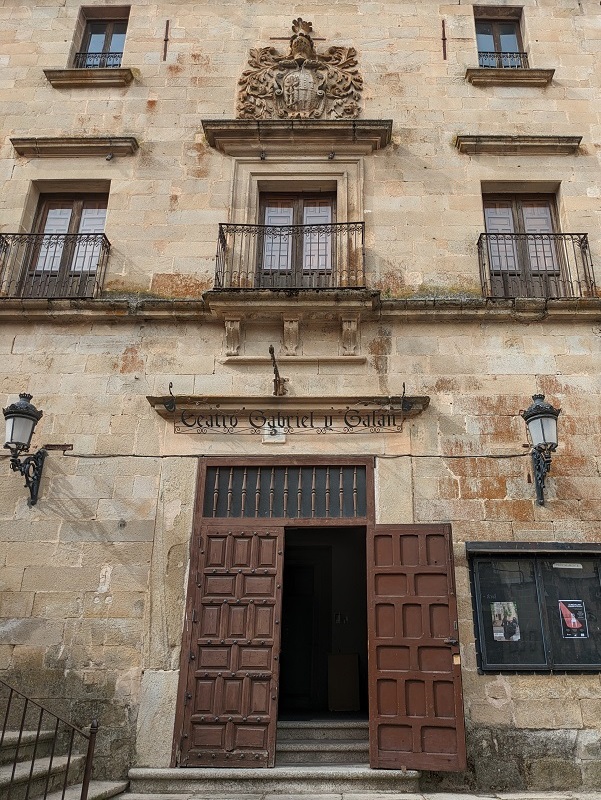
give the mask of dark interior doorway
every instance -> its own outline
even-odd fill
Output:
[[[366,596],[366,537],[364,528],[330,528],[287,529],[285,535],[281,654],[279,690],[279,716],[363,716],[367,714],[367,619]]]

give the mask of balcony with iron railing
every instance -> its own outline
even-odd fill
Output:
[[[0,299],[19,298],[49,298],[62,299],[71,298],[90,299],[97,296],[102,286],[111,244],[103,233],[72,234],[0,234]]]
[[[596,296],[597,291],[587,234],[579,233],[549,233],[525,234],[482,233],[478,241],[478,250],[481,281],[483,294],[488,298],[528,298],[567,299]]]
[[[123,52],[79,52],[75,54],[73,67],[77,69],[92,69],[121,68]]]
[[[496,51],[492,52],[478,51],[479,68],[502,69],[528,69],[529,67],[527,52],[504,52]]]
[[[348,222],[327,224],[279,226],[220,224],[216,260],[215,289],[310,289],[361,288],[365,286],[364,258],[364,222]]]

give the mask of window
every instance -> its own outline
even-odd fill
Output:
[[[107,204],[107,196],[100,195],[41,195],[36,218],[34,235],[30,236],[22,262],[23,266],[19,294],[23,296],[67,297],[74,296],[88,296],[92,294],[97,272],[108,251],[107,242],[104,236]]]
[[[601,671],[601,553],[592,554],[553,549],[553,552],[500,552],[473,555],[471,566],[475,603],[476,641],[480,669],[484,671]],[[480,549],[482,543],[467,543],[468,552],[475,546]]]
[[[272,286],[311,286],[328,285],[332,266],[335,231],[335,198],[334,194],[312,196],[300,193],[293,195],[275,195],[261,196],[260,207],[263,229],[263,240],[260,252],[260,283]]]
[[[475,7],[474,11],[479,64],[479,68],[528,68],[527,56],[523,49],[520,27],[521,8],[511,7]]]
[[[74,66],[81,69],[120,68],[121,64],[129,15],[129,8],[113,8],[109,9],[93,7],[82,11],[83,34],[80,39],[81,43],[80,51],[75,54]],[[108,12],[112,14],[110,18],[105,16]]]
[[[516,296],[515,291],[521,283],[527,290],[517,296],[558,296],[562,257],[561,238],[557,233],[555,201],[553,195],[483,195],[483,201],[490,274],[492,283],[496,284],[501,296]]]

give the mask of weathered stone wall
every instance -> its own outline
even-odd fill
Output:
[[[146,298],[196,298],[213,283],[217,225],[230,219],[234,162],[206,146],[199,120],[234,117],[236,85],[251,49],[290,32],[291,14],[271,3],[132,2],[123,63],[135,73],[130,87],[54,89],[41,70],[67,66],[80,3],[7,0],[0,3],[0,100],[5,117],[0,144],[0,232],[30,231],[38,192],[111,182],[106,232],[112,245],[104,296],[126,296],[131,304],[70,310],[0,309],[0,391],[5,405],[26,389],[44,412],[35,443],[73,444],[73,452],[48,456],[39,505],[29,510],[21,479],[4,469],[0,503],[0,668],[33,695],[66,709],[79,724],[100,717],[99,772],[122,773],[134,757],[139,764],[169,764],[198,455],[276,453],[247,438],[176,436],[144,398],[165,393],[170,380],[177,394],[266,395],[272,390],[268,365],[224,363],[223,325],[201,305],[185,311],[138,306]],[[481,190],[502,181],[539,191],[556,190],[562,231],[588,232],[594,261],[601,254],[599,107],[601,29],[597,5],[590,0],[523,2],[523,35],[531,66],[556,68],[554,83],[545,88],[473,87],[463,76],[477,64],[472,6],[425,3],[350,2],[328,8],[311,0],[297,12],[312,20],[322,48],[335,44],[356,46],[365,83],[363,118],[393,119],[393,146],[365,158],[357,181],[365,216],[368,284],[393,300],[362,323],[358,351],[366,361],[320,361],[340,351],[340,323],[308,312],[301,322],[301,353],[312,359],[283,369],[295,396],[402,393],[431,395],[431,407],[396,437],[290,437],[276,454],[376,454],[379,522],[449,521],[453,524],[471,771],[458,779],[472,786],[558,788],[599,785],[600,675],[477,675],[465,540],[600,542],[601,315],[576,309],[566,318],[546,312],[506,315],[457,309],[451,321],[439,310],[409,311],[393,298],[480,296],[476,241],[483,228]],[[520,411],[537,389],[562,408],[559,449],[553,459],[545,507],[536,507]],[[16,156],[8,137],[17,136],[134,135],[141,145],[135,156],[34,159]],[[454,148],[457,134],[513,134],[583,135],[579,153],[571,156],[467,156]],[[241,353],[262,356],[282,339],[280,316],[269,321],[244,320]],[[171,21],[167,60],[162,61],[165,20]],[[446,22],[448,59],[442,60],[442,20]]]

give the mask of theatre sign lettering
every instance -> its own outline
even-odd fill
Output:
[[[405,420],[420,413],[429,405],[428,396],[356,397],[343,402],[338,398],[299,398],[295,397],[241,398],[210,397],[171,396],[147,398],[158,413],[172,420],[175,434],[249,435],[282,434],[304,435],[393,433],[402,431]]]

